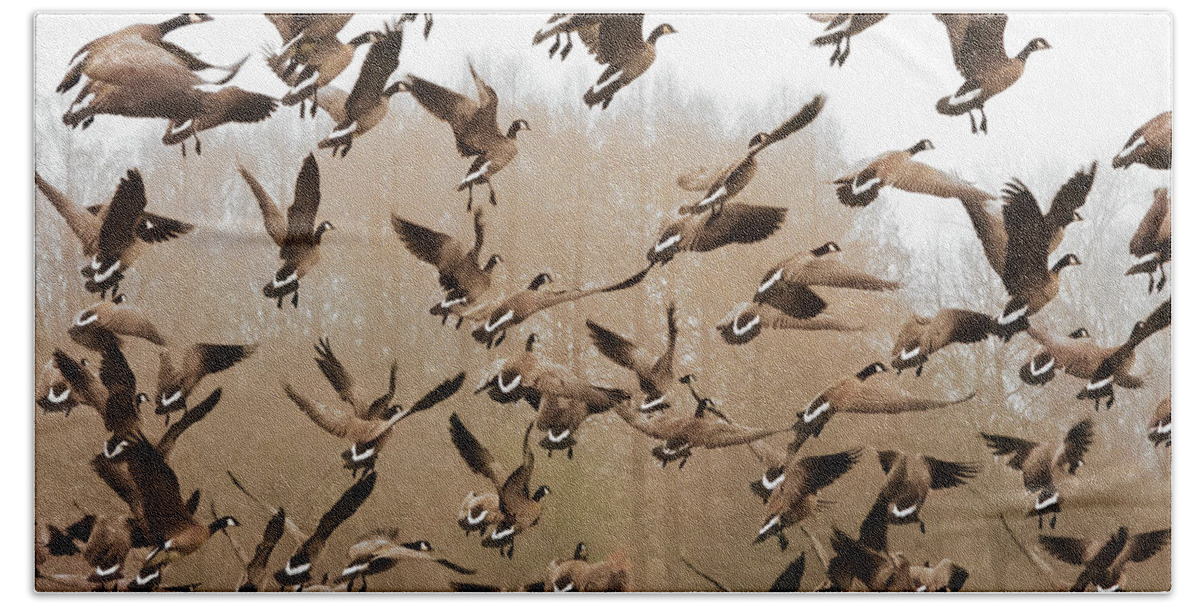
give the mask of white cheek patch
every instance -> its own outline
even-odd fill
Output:
[[[1148,262],[1157,260],[1160,256],[1159,252],[1155,251],[1145,255],[1135,260],[1135,264],[1140,264]]]
[[[659,253],[679,242],[682,238],[682,234],[675,234],[657,243],[654,248],[655,253]]]
[[[565,587],[559,588],[556,582],[553,586],[553,592],[569,592],[574,590],[574,581],[568,583]]]
[[[1120,591],[1120,584],[1115,584],[1110,587],[1103,587],[1098,585],[1096,591],[1099,592],[1116,592]]]

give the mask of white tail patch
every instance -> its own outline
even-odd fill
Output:
[[[804,411],[802,420],[806,423],[812,422],[830,408],[831,405],[829,401],[823,400],[813,409],[811,405]]]
[[[1096,381],[1091,381],[1087,384],[1086,389],[1088,391],[1093,391],[1098,390],[1107,386],[1112,383],[1114,377],[1110,376]]]
[[[662,446],[661,451],[664,455],[668,456],[672,456],[680,452],[689,448],[690,444],[686,443],[675,449],[669,448],[665,445]]]
[[[911,360],[920,354],[920,347],[918,346],[908,350],[903,350],[900,354],[900,359],[903,361]]]
[[[484,521],[489,512],[489,511],[485,509],[480,512],[477,516],[471,516],[469,513],[466,519],[467,523],[474,526],[479,524]]]
[[[510,526],[501,531],[493,530],[490,536],[494,540],[501,540],[508,537],[513,535],[515,532],[515,527],[510,525]]]
[[[1049,361],[1040,367],[1035,367],[1035,360],[1031,359],[1030,364],[1030,374],[1036,377],[1044,374],[1051,369],[1055,365],[1056,361],[1054,357],[1050,357]]]
[[[554,443],[558,443],[567,438],[570,434],[570,429],[564,429],[561,433],[556,435],[552,430],[547,432],[547,437],[550,442]]]
[[[1131,154],[1140,146],[1147,143],[1144,136],[1139,136],[1139,137],[1123,149],[1118,155],[1118,157],[1125,157]]]
[[[510,309],[493,322],[491,321],[485,323],[484,328],[485,332],[491,332],[512,319],[514,315],[514,311]]]
[[[892,503],[890,506],[891,514],[897,518],[904,518],[915,513],[918,507],[918,502],[904,509],[900,509],[896,503]]]
[[[289,90],[289,94],[297,94],[299,93],[311,85],[315,85],[319,76],[319,72],[314,71],[310,76],[293,87]]]
[[[290,558],[284,568],[285,573],[290,576],[295,576],[308,571],[311,567],[311,562],[307,562],[298,566],[293,567]]]
[[[193,123],[193,119],[189,119],[181,123],[176,125],[172,125],[169,130],[170,135],[175,135],[191,127]]]
[[[682,234],[675,234],[657,243],[654,248],[655,253],[659,253],[679,242],[682,238]]]
[[[623,70],[619,70],[603,81],[598,83],[592,87],[592,93],[596,92],[605,88],[609,85],[617,81],[623,74]]]
[[[110,459],[114,458],[122,453],[125,447],[129,445],[127,441],[121,440],[110,452],[108,442],[105,442],[103,452],[106,458]]]
[[[345,568],[342,572],[341,576],[345,577],[356,573],[364,570],[369,566],[369,562],[359,564],[353,564]]]
[[[665,395],[660,395],[660,396],[650,401],[645,401],[641,406],[641,410],[648,410],[654,408],[663,403],[665,399]]]
[[[722,186],[709,195],[698,203],[697,206],[703,207],[713,202],[726,194],[727,190],[723,184]]]
[[[874,177],[863,182],[859,183],[859,176],[856,176],[855,180],[853,181],[851,190],[852,194],[857,195],[862,194],[881,182],[880,178]]]
[[[350,449],[351,458],[352,462],[360,462],[369,458],[375,454],[375,450],[374,446],[361,453],[357,452],[357,444],[353,444]]]
[[[779,524],[780,520],[780,515],[775,515],[767,521],[765,525],[758,531],[758,535],[762,535],[766,533]]]
[[[1057,503],[1059,499],[1059,494],[1056,492],[1044,500],[1039,500],[1035,502],[1034,510],[1040,511],[1048,507]]]
[[[167,397],[165,393],[162,396],[161,402],[163,406],[169,406],[179,399],[182,395],[181,390],[176,390],[174,393]]]
[[[1097,585],[1096,592],[1116,592],[1121,591],[1119,583],[1109,587],[1104,587]]]
[[[59,404],[63,402],[70,397],[71,392],[70,388],[66,388],[60,393],[56,393],[52,386],[46,398],[52,403]]]
[[[982,93],[982,88],[976,88],[960,95],[955,95],[949,98],[948,103],[951,105],[961,105],[972,101],[978,98]]]
[[[74,103],[70,106],[69,111],[72,112],[82,109],[86,108],[96,97],[95,93],[89,92],[84,98]]]
[[[767,475],[765,472],[761,479],[762,486],[769,491],[773,490],[781,484],[786,478],[785,474],[781,472],[778,476],[773,479],[768,479]]]
[[[781,267],[767,279],[761,283],[757,290],[758,293],[762,293],[769,289],[782,278],[783,270]]]
[[[438,304],[442,309],[448,309],[459,304],[463,304],[467,301],[467,297],[462,297],[451,300],[444,300]]]
[[[740,326],[738,317],[734,319],[732,325],[732,331],[737,336],[742,336],[748,332],[760,323],[761,319],[760,315],[756,315],[744,326]]]
[[[108,568],[102,568],[98,565],[95,569],[95,574],[100,577],[105,577],[114,573],[119,570],[122,564],[119,560],[118,562]]]
[[[1023,317],[1028,311],[1028,306],[1023,306],[1011,312],[1012,313],[1005,314],[998,318],[997,322],[1001,325],[1008,325]]]
[[[574,590],[574,582],[572,581],[562,588],[559,588],[555,582],[553,585],[553,592],[569,592]]]
[[[107,280],[120,268],[121,264],[120,260],[117,260],[105,270],[102,272],[93,273],[93,281],[96,283],[101,283]]]
[[[99,270],[101,266],[99,261],[98,256],[93,256],[91,261],[90,266],[93,270]]]
[[[354,121],[345,127],[334,131],[329,135],[328,139],[336,139],[352,133],[359,127],[357,121]]]
[[[80,327],[85,326],[93,322],[98,318],[98,314],[90,309],[81,312],[75,319],[75,325]]]
[[[274,288],[279,288],[284,286],[290,283],[298,281],[298,276],[296,271],[294,271],[281,281],[277,279],[273,280],[272,284]]]
[[[1161,423],[1156,426],[1155,432],[1158,434],[1170,434],[1172,429],[1172,423],[1168,421],[1165,425]]]
[[[144,576],[140,574],[135,577],[135,584],[140,585],[145,585],[151,582],[156,579],[160,576],[160,570],[156,569],[151,573]]]
[[[509,393],[514,389],[519,386],[522,379],[522,375],[518,374],[508,383],[503,382],[503,376],[502,374],[497,377],[497,384],[502,393]]]
[[[927,590],[927,586],[925,585],[921,585],[914,591],[917,592],[926,592]]]
[[[1145,255],[1135,260],[1135,264],[1139,264],[1158,260],[1160,256],[1159,252],[1155,251]]]
[[[482,166],[474,172],[467,175],[460,183],[460,185],[466,185],[471,183],[485,175],[490,167],[491,160],[484,162]]]

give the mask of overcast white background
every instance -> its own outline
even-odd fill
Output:
[[[937,97],[953,92],[962,81],[950,62],[944,27],[933,19],[905,20],[902,32],[887,20],[854,39],[853,55],[842,70],[825,69],[829,51],[807,46],[820,25],[799,14],[749,20],[741,17],[714,21],[701,15],[671,15],[665,19],[650,13],[646,19],[647,29],[666,19],[684,34],[662,38],[658,60],[645,80],[670,72],[697,94],[710,96],[732,129],[743,107],[758,105],[764,92],[784,87],[807,95],[837,87],[838,102],[827,107],[846,128],[843,150],[850,159],[908,145],[925,136],[940,144],[926,160],[938,166],[951,166],[993,192],[1011,175],[1040,175],[1048,165],[1064,175],[1086,159],[1098,158],[1104,166],[1132,129],[1173,103],[1160,84],[1170,80],[1172,67],[1159,59],[1170,54],[1171,24],[1131,19],[1123,23],[1143,25],[1122,30],[1118,21],[1074,16],[1069,20],[1013,16],[1006,39],[1012,55],[1034,36],[1045,37],[1055,49],[1032,57],[1026,75],[1014,89],[988,104],[991,134],[984,138],[966,138],[967,120],[942,118],[932,111]],[[31,595],[28,526],[32,520],[31,469],[32,298],[32,159],[29,82],[41,93],[52,90],[72,54],[84,42],[140,18],[89,19],[71,32],[40,31],[39,45],[51,40],[72,41],[38,48],[49,70],[33,79],[33,10],[100,10],[67,3],[13,4],[3,8],[10,84],[4,98],[10,136],[4,167],[8,181],[10,226],[2,247],[12,286],[3,306],[13,338],[4,351],[4,382],[13,430],[6,439],[12,497],[4,510],[10,525],[3,528],[5,567],[16,595]],[[440,19],[428,44],[406,45],[400,69],[455,86],[463,84],[466,61],[527,61],[536,66],[514,90],[576,103],[582,87],[600,71],[579,48],[564,64],[547,65],[543,49],[529,49],[530,27],[496,27],[497,19],[479,16],[468,19]],[[1010,1],[1003,3],[902,3],[908,10],[1172,9],[1177,57],[1175,163],[1182,177],[1172,188],[1177,221],[1185,232],[1193,226],[1195,187],[1188,179],[1193,158],[1196,56],[1195,32],[1200,12],[1186,2],[1134,3],[1099,2],[1055,3]],[[1194,521],[1186,516],[1200,501],[1192,486],[1195,450],[1187,439],[1197,424],[1186,405],[1179,410],[1183,438],[1174,445],[1177,513],[1173,546],[1176,602],[1190,600],[1200,586],[1189,579],[1197,541]],[[172,39],[212,62],[230,61],[279,37],[265,19],[255,19],[256,29],[243,32],[246,20],[220,20],[183,31]],[[1195,325],[1185,312],[1174,319],[1178,402],[1192,403],[1197,393],[1187,382],[1194,355]],[[504,17],[535,26],[556,9],[652,10],[642,3],[521,2],[504,4],[543,13]],[[1177,242],[1170,284],[1184,312],[1193,300],[1193,247],[1185,234]],[[279,10],[420,10],[434,7],[362,2],[350,5],[296,1],[252,7]],[[194,5],[166,2],[124,2],[119,7],[141,11],[236,10],[252,8],[241,2],[210,2]],[[278,96],[283,87],[254,60],[234,83]],[[129,135],[127,120],[99,117],[87,136]],[[792,2],[739,2],[736,9],[819,10],[829,7]],[[380,16],[359,16],[346,29],[346,36],[379,26]],[[656,2],[666,11],[723,8],[716,4]],[[444,1],[434,5],[438,10],[485,9],[479,3]],[[1035,91],[1054,95],[1054,102],[1013,107]],[[896,10],[869,3],[840,2],[837,10]],[[242,38],[237,43],[213,44],[235,24]],[[157,140],[163,127],[156,123],[147,132]],[[376,601],[412,601],[408,598],[376,598]]]

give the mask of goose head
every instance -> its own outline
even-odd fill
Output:
[[[532,130],[528,123],[525,119],[516,119],[511,123],[506,135],[510,139],[515,139],[518,133],[523,130],[528,131]]]
[[[656,43],[657,39],[664,35],[675,33],[678,31],[669,24],[663,23],[658,26],[651,32],[647,38],[647,43],[653,45]]]
[[[1070,266],[1077,266],[1081,264],[1080,260],[1074,253],[1069,253],[1059,258],[1057,262],[1051,267],[1050,271],[1055,274]]]
[[[400,546],[414,551],[423,552],[429,552],[433,550],[432,545],[427,541],[423,540],[414,541],[412,542],[404,543]]]
[[[232,527],[236,527],[241,525],[237,519],[231,516],[223,516],[217,518],[210,524],[209,529],[210,535]]]
[[[536,291],[543,285],[554,282],[550,274],[543,272],[536,275],[527,288],[529,291]]]
[[[503,262],[502,257],[498,254],[492,254],[488,259],[483,268],[484,272],[491,272],[496,265]]]
[[[1073,339],[1078,339],[1089,338],[1090,334],[1085,327],[1080,327],[1075,330],[1069,334],[1069,337]]]
[[[543,498],[551,493],[550,487],[545,485],[540,485],[535,491],[531,497],[535,501],[540,502]]]
[[[1046,50],[1052,48],[1044,38],[1038,37],[1030,41],[1017,56],[1017,58],[1023,61],[1027,59],[1029,55],[1036,51]]]
[[[328,221],[323,221],[316,229],[314,235],[314,241],[319,244],[321,242],[322,236],[326,231],[333,230],[335,229],[334,225]]]
[[[881,362],[876,362],[864,368],[856,374],[856,378],[861,381],[863,381],[875,374],[886,371],[886,366]]]
[[[923,139],[908,149],[911,156],[923,151],[934,149],[934,146],[930,140],[926,139]]]
[[[829,241],[818,247],[809,251],[815,257],[820,257],[827,254],[839,252],[841,251],[840,247],[835,241]]]
[[[378,32],[374,31],[368,31],[351,39],[348,44],[355,47],[365,44],[373,44],[380,41],[382,39],[382,35]]]

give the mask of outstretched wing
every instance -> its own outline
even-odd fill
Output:
[[[703,217],[693,220],[705,222],[695,240],[689,247],[692,251],[707,252],[732,243],[750,244],[764,240],[773,234],[781,227],[787,212],[787,208],[779,207],[733,203],[724,205],[720,215]]]
[[[1052,228],[1058,228],[1065,227],[1073,221],[1077,210],[1084,205],[1093,185],[1097,168],[1097,162],[1093,161],[1089,169],[1081,169],[1062,186],[1056,194],[1045,217],[1046,224]]]
[[[319,171],[314,155],[310,153],[305,159],[296,180],[293,203],[287,210],[287,224],[286,243],[307,242],[313,233],[316,215],[320,201],[320,180]]]
[[[239,164],[238,168],[244,180],[252,190],[261,212],[267,233],[278,246],[283,246],[287,240],[288,232],[288,224],[275,202],[253,175],[245,168]]]
[[[451,439],[462,458],[473,472],[491,479],[498,489],[504,483],[498,462],[494,457],[463,424],[457,413],[452,413],[449,420]]]
[[[361,418],[367,418],[367,413],[365,409],[368,404],[362,404],[356,393],[353,378],[333,352],[328,338],[321,338],[314,348],[318,356],[314,358],[320,370],[330,383],[343,401],[351,405],[355,410],[355,415]]]
[[[130,169],[119,184],[100,228],[99,239],[99,253],[113,260],[120,257],[121,253],[133,243],[135,226],[140,219],[147,204],[143,179],[137,169]]]
[[[823,108],[826,98],[822,95],[816,95],[812,100],[791,117],[765,136],[750,152],[754,154],[770,145],[784,139],[798,130],[802,129],[815,120]]]
[[[1050,235],[1037,201],[1027,187],[1017,179],[1007,184],[1002,193],[1005,203],[1003,207],[1003,218],[1008,239],[1006,248],[1004,273],[1001,278],[1010,295],[1017,296],[1028,286],[1044,285],[1049,279],[1048,259]]]
[[[581,34],[581,38],[599,63],[621,65],[629,57],[636,55],[645,43],[642,36],[644,14],[614,14],[602,16],[597,37],[594,42]]]

